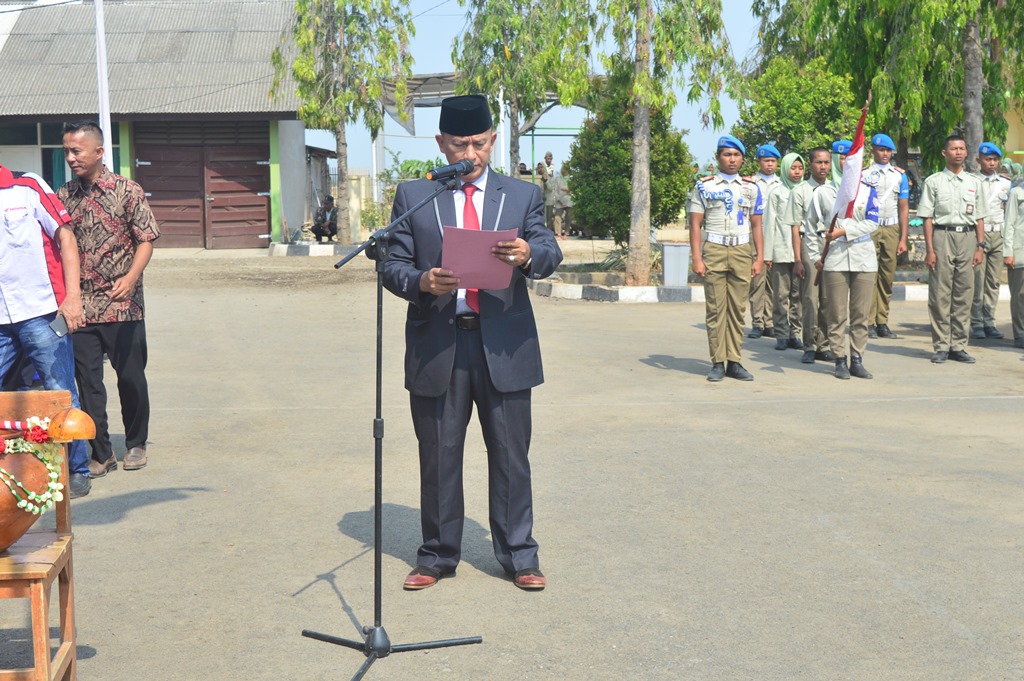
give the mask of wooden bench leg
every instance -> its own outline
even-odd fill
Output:
[[[77,673],[76,665],[77,661],[76,634],[74,611],[74,594],[72,549],[69,545],[67,552],[67,562],[58,575],[58,579],[60,606],[60,640],[62,649],[66,649],[69,660],[65,673],[61,677],[61,681],[75,681]]]
[[[50,681],[50,652],[49,613],[50,585],[43,580],[35,580],[31,586],[31,610],[33,645],[35,664],[35,677],[37,681]]]

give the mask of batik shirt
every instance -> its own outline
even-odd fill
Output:
[[[141,275],[130,297],[122,301],[112,301],[110,291],[117,280],[125,276],[130,271],[138,244],[155,240],[159,235],[157,224],[140,185],[104,168],[94,184],[86,190],[77,178],[60,187],[59,197],[71,216],[73,228],[79,244],[81,273],[81,288],[87,324],[143,320],[144,316],[143,281]]]

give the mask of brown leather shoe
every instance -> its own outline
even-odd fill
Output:
[[[428,567],[422,566],[417,566],[408,574],[402,587],[406,590],[420,590],[428,588],[435,585],[441,579],[455,576],[455,572],[443,573]]]
[[[123,466],[124,470],[137,470],[145,467],[147,463],[146,447],[133,447],[126,452],[123,461]]]
[[[514,584],[519,588],[525,590],[543,590],[546,586],[546,578],[538,568],[530,568],[517,571],[513,577]]]
[[[104,462],[100,462],[92,458],[89,459],[88,464],[89,473],[91,478],[97,478],[104,477],[108,471],[115,470],[117,469],[117,459],[113,454]]]

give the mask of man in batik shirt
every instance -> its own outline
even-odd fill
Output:
[[[137,183],[111,172],[103,166],[103,133],[94,121],[64,125],[63,145],[66,161],[77,177],[59,189],[59,196],[70,214],[80,250],[82,289],[86,323],[73,337],[77,380],[83,408],[96,422],[96,438],[91,441],[92,455],[90,466],[92,477],[98,478],[117,467],[117,459],[110,444],[103,377],[103,354],[107,355],[116,374],[126,441],[123,466],[126,471],[145,467],[150,408],[145,369],[147,361],[142,274],[152,255],[153,242],[159,235],[157,225],[141,187]]]

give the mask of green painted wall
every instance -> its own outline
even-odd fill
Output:
[[[135,156],[132,141],[133,128],[131,122],[119,122],[119,169],[117,173],[129,179],[133,179]]]
[[[281,192],[281,178],[278,121],[270,121],[270,210],[271,242],[281,242],[281,217],[282,213]]]

